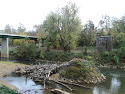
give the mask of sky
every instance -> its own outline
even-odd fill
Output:
[[[32,30],[34,25],[38,25],[42,23],[46,18],[47,14],[51,13],[49,12],[51,11],[55,11],[62,8],[63,7],[70,1],[71,2],[76,3],[76,4],[79,8],[79,12],[78,16],[79,16],[83,25],[89,20],[93,21],[95,25],[98,25],[99,21],[102,17],[102,15],[109,15],[110,17],[114,17],[119,18],[124,15],[125,11],[125,0],[0,0],[0,30],[3,30],[7,24],[8,24],[14,28],[15,28],[16,30],[20,23],[24,25],[25,26],[27,30]]]

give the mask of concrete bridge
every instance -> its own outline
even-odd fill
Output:
[[[9,58],[9,47],[8,40],[9,38],[14,39],[21,39],[28,38],[28,39],[37,41],[37,37],[33,36],[20,35],[12,34],[0,33],[0,38],[2,38],[1,52],[1,57],[8,58]]]

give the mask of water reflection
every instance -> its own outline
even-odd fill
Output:
[[[69,85],[72,89],[76,89],[75,93],[73,94],[125,94],[125,88],[124,90],[125,84],[125,70],[119,70],[105,69],[101,69],[102,74],[103,73],[105,73],[103,74],[107,76],[107,78],[104,83],[92,85],[93,84],[89,85],[85,85],[88,87],[93,87],[93,89],[87,89],[75,86]],[[54,94],[52,93],[48,90],[40,90],[38,89],[43,89],[43,86],[42,85],[38,85],[35,83],[30,79],[26,77],[22,76],[20,77],[9,77],[1,78],[1,80],[3,79],[8,81],[11,84],[19,88],[19,89],[23,91],[28,90],[33,90],[29,92],[30,91],[24,92],[27,94],[35,94],[35,90],[38,90],[36,94]],[[62,89],[66,91],[68,91],[67,89],[62,86],[58,84],[53,83],[45,86],[49,87],[58,88]]]
[[[114,77],[113,77],[111,81],[111,83],[110,90],[112,94],[118,94],[121,83],[118,78]]]
[[[93,89],[93,93],[91,94],[110,94],[110,91],[109,90],[104,88],[105,87],[96,87],[96,85]]]
[[[9,77],[1,78],[0,80],[5,80],[12,85],[17,86],[15,87],[19,88],[20,92],[23,93],[25,92],[27,94],[35,94],[36,89],[38,91],[36,92],[40,92],[36,94],[43,94],[43,91],[38,89],[42,89],[44,87],[41,85],[36,85],[36,83],[35,83],[29,78],[22,76],[20,77]],[[31,91],[30,92],[30,90],[31,90]]]
[[[124,74],[125,70],[121,70],[117,69],[118,70],[108,69],[101,69],[101,72],[105,74],[104,75],[108,76],[107,77],[106,81],[103,83],[99,84],[95,86],[94,85],[93,92],[92,94],[125,94],[125,88],[124,90],[125,82],[125,72]]]

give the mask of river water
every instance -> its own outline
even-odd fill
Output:
[[[77,90],[72,93],[77,94],[125,94],[125,70],[119,69],[100,69],[101,73],[103,73],[107,78],[103,83],[99,84],[94,84],[96,85],[90,84],[92,85],[85,85],[84,83],[84,86],[91,87],[93,88],[91,89],[87,89],[75,86],[70,85],[68,85],[72,88]],[[9,77],[1,78],[1,80],[3,79],[7,81],[11,84],[15,86],[21,90],[19,91],[28,94],[54,94],[49,91],[51,90],[43,90],[43,85],[38,84],[33,82],[32,80],[27,77],[23,76],[20,77],[8,76]],[[66,88],[60,85],[53,83],[51,84],[49,86],[49,83],[46,87],[50,88],[50,87],[54,88],[58,88],[68,91]]]

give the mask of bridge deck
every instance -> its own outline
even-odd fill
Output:
[[[30,38],[28,39],[35,40],[35,42],[38,38],[34,36],[19,35],[13,34],[0,33],[0,38],[6,38],[19,39]]]

